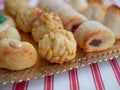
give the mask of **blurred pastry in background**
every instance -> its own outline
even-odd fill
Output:
[[[5,5],[4,10],[6,14],[12,16],[14,19],[17,15],[17,12],[20,10],[18,9],[31,7],[27,1],[28,0],[5,0]],[[21,4],[21,2],[22,2],[22,3]]]
[[[39,42],[39,53],[42,57],[46,58],[49,62],[54,63],[58,63],[63,64],[61,63],[66,62],[72,60],[76,55],[77,45],[73,35],[71,32],[64,30],[58,30],[60,31],[50,32],[44,35],[40,41]]]
[[[16,27],[24,32],[30,32],[31,30],[31,21],[32,23],[35,17],[36,19],[35,14],[37,17],[37,15],[27,1],[28,0],[9,0],[5,1],[5,7],[4,5],[5,8],[4,9],[5,13],[11,16],[15,21],[17,25],[18,26]],[[31,13],[32,11],[32,15]],[[34,13],[34,17],[33,15]]]
[[[110,48],[114,45],[115,41],[115,39],[114,35],[111,30],[106,27],[100,23],[96,21],[88,21],[80,25],[74,34],[76,40],[79,46],[80,47],[86,52],[93,52],[105,50]]]
[[[88,6],[88,4],[87,0],[69,0],[67,3],[73,7],[73,8],[79,12],[82,12],[80,13],[84,12],[85,8],[86,10]]]
[[[103,22],[105,17],[106,11],[106,9],[103,4],[102,0],[88,0],[88,4],[89,2],[88,7],[83,13],[89,20],[96,20],[100,22]]]
[[[73,31],[76,30],[79,25],[88,20],[87,19],[86,17],[75,10],[69,5],[59,0],[39,0],[38,6],[44,10],[48,12],[53,12],[59,15],[63,23],[65,29],[71,31],[75,32]]]
[[[13,10],[15,15],[16,12],[16,17],[13,18],[15,19],[17,26],[17,28],[22,31],[26,33],[32,33],[32,35],[35,40],[36,41],[38,42],[41,37],[50,30],[55,30],[59,28],[59,29],[63,28],[63,24],[61,20],[58,15],[57,15],[53,13],[49,13],[45,12],[41,9],[36,7],[34,8],[30,6],[29,5],[28,1],[27,3],[26,0],[22,0],[20,3],[19,0],[13,0],[9,1],[9,0],[5,2],[5,10],[8,6],[12,6],[10,7],[11,9],[10,8],[11,13]],[[16,9],[13,8],[19,8],[17,12]],[[25,2],[26,4],[22,5],[22,3],[24,3]],[[18,3],[18,6],[14,5],[16,3],[17,5]],[[14,4],[11,4],[11,3],[15,3]],[[25,5],[28,4],[26,5],[28,6],[23,6]]]
[[[114,34],[116,39],[120,39],[120,7],[119,7],[115,5],[111,5],[107,10],[107,13],[105,18],[104,25],[111,29]]]

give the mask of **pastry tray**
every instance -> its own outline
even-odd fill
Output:
[[[77,48],[77,53],[76,57],[72,60],[68,62],[66,62],[62,64],[51,64],[46,60],[40,57],[38,59],[37,64],[32,67],[31,68],[19,71],[11,71],[4,69],[0,69],[0,84],[5,84],[9,83],[20,82],[32,79],[35,79],[39,77],[43,77],[47,75],[51,75],[57,73],[63,72],[67,70],[71,70],[73,68],[84,67],[82,66],[88,65],[92,63],[100,62],[105,61],[112,60],[114,58],[118,58],[120,55],[120,40],[118,40],[112,48],[104,51],[92,53],[86,53],[79,48]],[[31,34],[27,34],[20,32],[21,36],[23,41],[27,41],[31,43],[37,48],[37,44],[30,35]]]

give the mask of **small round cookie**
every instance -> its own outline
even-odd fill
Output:
[[[61,63],[66,62],[72,60],[76,55],[76,50],[77,46],[76,48],[77,45],[73,35],[71,32],[63,30],[58,30],[60,31],[50,32],[49,32],[43,36],[43,37],[39,42],[39,54],[44,58],[45,58],[52,63],[58,63],[63,64]]]
[[[45,13],[41,13],[41,14],[35,22],[34,22],[32,31],[32,35],[35,41],[38,42],[39,42],[40,38],[41,40],[43,36],[50,31],[56,31],[62,29],[63,29],[63,25],[61,20],[58,15],[52,13],[48,13],[44,12]]]
[[[11,70],[22,70],[28,68],[29,68],[34,65],[36,64],[37,58],[37,54],[36,50],[30,43],[26,42],[22,42],[18,40],[8,39],[2,39],[0,42],[0,68],[3,68]]]
[[[111,29],[114,34],[116,39],[120,39],[120,7],[113,5],[112,5],[107,9],[107,13],[105,18],[104,25]]]

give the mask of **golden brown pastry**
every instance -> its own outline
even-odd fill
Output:
[[[112,47],[115,41],[115,39],[114,35],[111,30],[106,27],[100,23],[96,21],[88,21],[84,23],[80,26],[78,28],[74,34],[76,40],[79,46],[79,47],[83,48],[85,52],[91,52],[105,50]]]
[[[32,66],[36,64],[37,58],[37,53],[35,49],[30,43],[26,42],[22,42],[18,40],[8,39],[2,39],[0,42],[0,68],[3,68],[11,70],[21,70],[26,68],[30,68]]]
[[[61,20],[58,16],[58,15],[52,13],[48,13],[44,12],[45,13],[41,13],[41,14],[37,19],[35,23],[33,24],[32,35],[35,41],[38,42],[39,42],[40,38],[41,40],[43,36],[50,31],[54,31],[59,30],[63,28],[63,25]]]
[[[16,14],[18,13],[19,9],[31,7],[28,3],[27,0],[5,0],[5,5],[4,9],[5,13],[13,17],[14,19],[17,15]]]
[[[17,28],[18,28],[24,32],[27,33],[32,31],[32,26],[35,21],[36,19],[37,21],[37,19],[43,11],[42,10],[38,8],[34,8],[30,7],[31,8],[26,8],[20,9],[16,17]]]
[[[20,40],[21,38],[19,34],[19,33],[15,27],[13,27],[14,25],[14,23],[12,19],[8,19],[10,20],[7,19],[10,17],[6,18],[7,17],[1,14],[0,15],[0,40],[6,38],[8,38]]]
[[[13,7],[16,8],[21,8],[17,11],[15,21],[16,19],[17,26],[19,29],[26,33],[32,32],[33,29],[33,33],[32,34],[35,40],[38,41],[38,38],[37,40],[35,39],[39,37],[38,35],[38,31],[42,29],[47,29],[44,31],[50,31],[48,30],[54,29],[54,30],[58,28],[63,28],[63,26],[62,22],[58,16],[54,14],[45,12],[39,8],[33,8],[29,6],[27,7],[25,7],[22,5],[24,8],[21,7],[21,3],[24,3],[22,2],[26,0],[22,0],[20,3],[18,0],[11,0],[13,1],[9,1],[5,2],[8,4],[6,5],[5,3],[5,7],[10,6],[11,6],[11,11],[13,10],[14,12],[14,10],[10,4],[9,6],[9,2],[12,3],[19,2],[20,5],[16,6]],[[37,32],[37,35],[34,35],[34,33],[36,34]],[[40,31],[43,32],[43,31],[44,30]],[[49,21],[46,21],[47,20]]]
[[[107,12],[104,23],[105,25],[106,26],[111,29],[114,34],[116,39],[120,39],[120,8],[114,5],[111,5],[107,10]]]
[[[38,4],[39,7],[48,12],[53,12],[59,15],[61,19],[63,22],[63,24],[66,30],[73,31],[81,24],[86,21],[87,21],[87,18],[85,17],[81,14],[70,7],[70,6],[59,0],[40,0]]]
[[[88,8],[82,13],[90,20],[96,20],[100,22],[103,22],[105,17],[106,11],[106,9],[103,4],[102,1],[98,0],[89,0]]]
[[[85,0],[69,0],[68,3],[70,5],[76,10],[79,12],[82,12],[80,13],[84,12],[85,8],[86,10],[88,6],[88,2]]]
[[[76,47],[77,45],[75,40],[74,37],[71,32],[64,30],[61,30],[53,32],[48,32],[48,34],[45,34],[39,42],[39,54],[43,57],[45,58],[52,63],[58,63],[63,64],[61,63],[66,62],[72,60],[76,55]]]
[[[40,11],[39,9],[39,11],[35,10],[28,4],[27,0],[9,0],[5,2],[5,13],[6,13],[11,16],[13,17],[17,24],[17,28],[23,31],[24,32],[30,32],[32,28],[31,27],[32,23]]]

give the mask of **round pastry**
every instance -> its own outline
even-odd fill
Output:
[[[42,10],[38,8],[34,8],[30,7],[31,8],[24,8],[20,9],[16,17],[16,21],[17,27],[18,28],[24,32],[26,33],[31,32],[32,28],[32,26],[35,20],[38,19],[38,18],[43,11]]]
[[[26,68],[30,68],[32,66],[36,64],[37,58],[37,54],[36,50],[30,43],[26,42],[22,42],[18,40],[6,39],[2,39],[0,42],[0,68],[3,68],[11,70],[21,70]]]
[[[12,20],[11,18],[11,21],[10,20],[6,20],[8,19],[4,17],[5,16],[0,14],[0,40],[6,38],[8,38],[20,40],[21,38],[18,31],[17,30],[17,29],[12,26],[9,26],[15,24],[10,22],[13,21]]]
[[[61,20],[58,15],[52,13],[48,13],[44,12],[45,13],[41,13],[41,14],[37,19],[33,25],[32,34],[33,37],[36,42],[39,42],[40,38],[41,40],[43,36],[50,31],[55,31],[59,30],[63,28],[63,25]]]
[[[88,2],[85,0],[69,0],[68,3],[70,5],[76,10],[82,13],[83,11],[84,13],[84,11],[88,6]]]
[[[76,40],[79,46],[79,47],[83,48],[85,52],[91,52],[105,50],[112,47],[115,42],[115,38],[114,35],[111,30],[106,27],[100,23],[96,21],[88,21],[82,24],[78,28],[74,34]]]
[[[39,54],[43,57],[45,58],[52,63],[58,63],[63,64],[61,63],[66,62],[72,60],[76,55],[76,47],[77,45],[73,35],[71,34],[73,33],[64,30],[60,30],[58,31],[52,32],[48,32],[48,34],[45,34],[41,40],[39,42]]]
[[[89,20],[96,20],[100,22],[103,22],[105,17],[106,11],[106,10],[102,2],[99,1],[101,0],[96,1],[98,0],[91,0],[93,1],[90,0],[88,7],[83,13]]]
[[[116,39],[120,39],[120,8],[114,5],[112,5],[107,9],[107,13],[105,18],[104,25],[111,29],[114,34]]]
[[[29,2],[28,4],[27,0],[5,0],[4,10],[5,12],[6,13],[14,18],[15,18],[17,13],[18,13],[19,9],[24,8],[26,8],[30,7]]]

